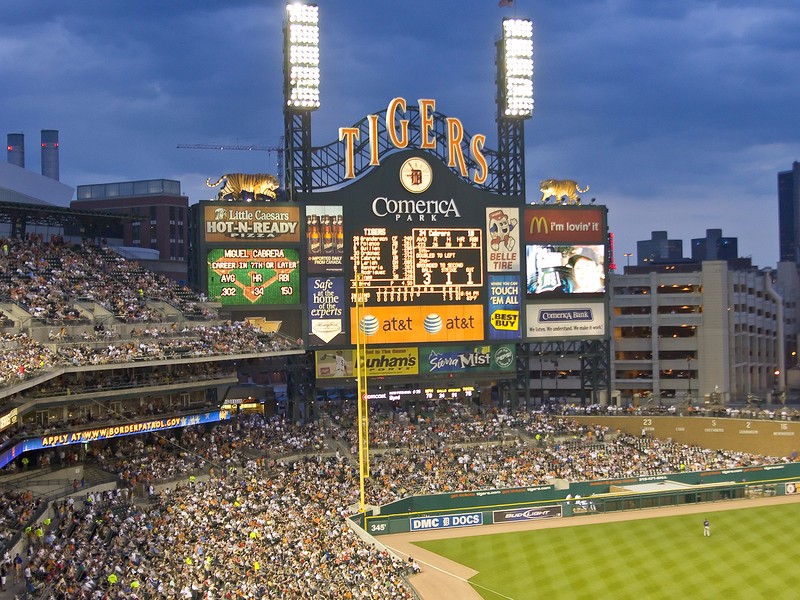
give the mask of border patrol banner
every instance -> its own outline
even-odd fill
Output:
[[[173,418],[158,419],[137,423],[128,423],[54,435],[28,439],[18,443],[8,450],[0,454],[0,468],[5,466],[24,452],[59,446],[81,443],[85,443],[130,435],[222,421],[230,419],[230,413],[226,410],[219,410],[206,413]]]

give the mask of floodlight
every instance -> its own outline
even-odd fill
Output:
[[[504,84],[501,90],[504,103],[501,109],[502,113],[505,117],[518,118],[529,118],[533,111],[533,40],[532,21],[524,19],[510,19],[503,20],[503,53],[502,57],[504,69],[500,76]]]
[[[293,3],[286,6],[287,14],[284,35],[285,70],[284,77],[285,81],[284,90],[286,106],[295,110],[314,110],[320,107],[319,86],[320,81],[318,9],[316,5]]]

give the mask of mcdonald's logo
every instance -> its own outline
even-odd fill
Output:
[[[546,207],[533,206],[524,210],[524,234],[526,243],[563,243],[572,245],[599,244],[606,244],[606,234],[604,214],[605,207],[574,206]]]
[[[532,217],[530,224],[529,231],[530,234],[534,234],[534,226],[535,228],[535,233],[542,234],[549,234],[549,227],[547,219],[544,217],[540,216],[538,217]]]

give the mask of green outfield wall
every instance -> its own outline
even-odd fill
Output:
[[[648,476],[571,483],[568,488],[557,489],[551,485],[540,485],[523,488],[495,489],[409,497],[353,517],[369,534],[374,535],[489,525],[501,523],[571,517],[587,514],[733,500],[746,498],[800,493],[800,462],[774,465]],[[650,484],[647,492],[626,492],[625,487]],[[676,484],[690,487],[675,488]],[[659,484],[664,486],[663,491],[658,489]]]

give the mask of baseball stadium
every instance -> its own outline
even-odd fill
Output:
[[[284,25],[284,172],[276,174],[228,173],[216,180],[217,196],[188,207],[188,280],[170,277],[125,242],[156,218],[126,210],[0,201],[0,597],[38,599],[226,599],[523,600],[539,598],[793,598],[800,581],[792,567],[800,469],[795,448],[800,416],[772,378],[701,394],[704,345],[689,352],[677,334],[662,362],[681,364],[689,375],[665,380],[657,393],[629,385],[621,396],[611,364],[627,328],[612,326],[615,265],[606,205],[584,198],[586,183],[544,177],[532,193],[525,179],[524,126],[533,113],[533,25],[527,18],[504,18],[497,41],[496,149],[433,100],[395,97],[324,145],[311,144],[311,115],[320,108],[318,44],[322,12],[314,4],[289,4]],[[696,315],[665,311],[673,326],[696,330]],[[774,351],[762,367],[769,374],[784,366]]]

